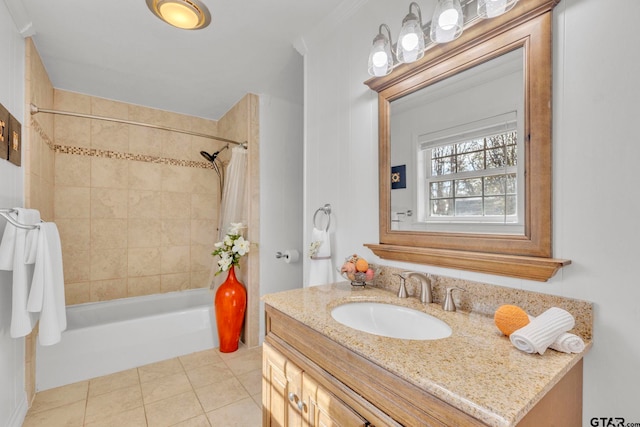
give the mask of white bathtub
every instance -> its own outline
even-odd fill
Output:
[[[61,342],[52,346],[36,346],[36,390],[40,391],[199,351],[217,347],[218,341],[213,310],[213,296],[207,288],[76,305],[67,308],[67,330],[62,333]]]

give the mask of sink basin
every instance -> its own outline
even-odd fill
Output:
[[[340,305],[333,309],[331,314],[334,319],[344,325],[368,333],[393,338],[419,340],[434,340],[449,337],[453,331],[444,321],[425,313],[412,309],[391,304],[371,302],[355,302]]]

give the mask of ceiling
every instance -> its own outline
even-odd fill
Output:
[[[299,75],[300,86],[302,79],[302,59],[292,44],[334,11],[343,0],[202,0],[210,10],[213,22],[205,29],[189,31],[175,28],[163,22],[151,13],[144,0],[5,0],[13,11],[19,6],[21,18],[28,29],[23,35],[31,34],[54,87],[60,89],[201,117],[217,120],[247,93],[263,93],[274,88],[286,93],[291,69]]]

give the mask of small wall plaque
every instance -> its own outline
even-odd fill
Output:
[[[8,160],[9,156],[9,119],[10,115],[7,109],[0,103],[0,159]]]
[[[397,189],[406,188],[406,165],[400,165],[398,166],[392,166],[391,171],[391,189]]]
[[[14,117],[10,114],[9,123],[9,161],[17,166],[21,166],[21,151],[22,147],[21,130],[21,125],[19,121]]]

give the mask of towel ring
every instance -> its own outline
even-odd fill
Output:
[[[328,231],[330,226],[331,216],[331,206],[330,204],[326,204],[322,207],[317,209],[314,214],[313,219],[313,224],[316,229],[322,229],[317,224],[316,220],[319,213],[322,212],[326,215],[328,219],[325,231]]]
[[[38,229],[40,228],[39,225],[31,225],[23,224],[18,222],[8,214],[13,213],[17,211],[14,209],[0,209],[0,216],[4,217],[7,221],[9,223],[18,228],[23,229],[29,230]]]

